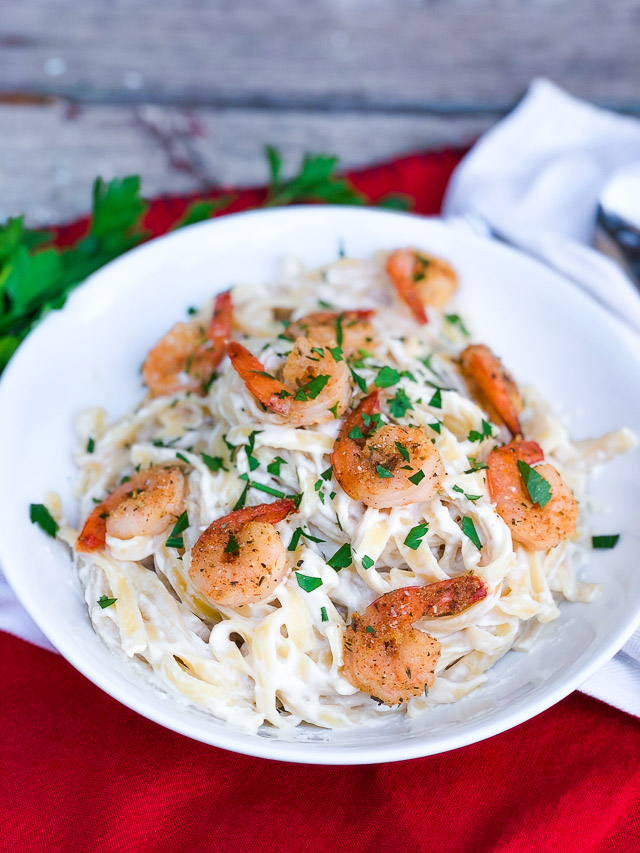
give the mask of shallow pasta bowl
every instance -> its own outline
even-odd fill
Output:
[[[398,760],[442,752],[481,740],[530,718],[567,695],[617,651],[640,622],[640,539],[638,535],[638,449],[608,464],[591,486],[595,502],[605,510],[593,520],[598,532],[622,534],[615,551],[595,551],[582,577],[604,584],[602,594],[592,605],[562,603],[560,618],[546,626],[536,647],[527,654],[511,652],[489,671],[486,684],[462,700],[410,721],[400,715],[379,725],[330,732],[307,726],[284,732],[264,726],[256,735],[241,731],[152,688],[109,653],[91,627],[82,592],[67,548],[30,524],[28,507],[51,490],[58,490],[71,520],[76,521],[71,488],[75,474],[72,459],[75,414],[89,406],[104,405],[112,419],[121,416],[142,397],[138,368],[149,348],[193,304],[198,304],[237,281],[255,281],[261,287],[276,276],[281,256],[294,252],[310,267],[335,260],[340,243],[350,256],[369,256],[377,250],[412,244],[448,258],[461,275],[458,304],[475,335],[500,353],[520,381],[537,385],[546,397],[560,406],[575,438],[593,436],[626,425],[640,433],[640,347],[634,335],[559,275],[508,247],[466,233],[443,221],[383,211],[312,206],[238,214],[191,227],[138,248],[96,273],[73,294],[63,310],[49,315],[18,350],[0,382],[0,563],[15,591],[40,628],[71,664],[116,699],[156,722],[201,741],[235,751],[274,759],[323,764],[354,764]]]

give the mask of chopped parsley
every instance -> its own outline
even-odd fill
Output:
[[[243,474],[238,477],[247,483],[245,489],[252,488],[278,498],[284,498],[285,494],[280,490],[275,489],[269,486],[249,479],[248,474]]]
[[[441,433],[441,423],[439,422],[435,422],[427,425],[433,430],[439,434]]]
[[[408,462],[410,458],[409,453],[407,449],[404,445],[399,442],[395,442],[395,446],[398,451],[404,460]]]
[[[363,435],[359,426],[357,425],[350,430],[348,434],[348,438],[354,440],[363,438]]]
[[[117,598],[110,598],[103,594],[97,601],[102,610],[108,607],[113,605],[117,600]]]
[[[397,370],[388,366],[384,366],[380,370],[374,382],[374,386],[381,388],[387,388],[392,386],[400,380],[400,375]]]
[[[517,465],[532,503],[537,504],[542,508],[549,502],[552,496],[551,486],[548,481],[541,476],[537,471],[522,460],[518,460]]]
[[[225,553],[237,553],[239,550],[239,544],[236,538],[233,533],[229,535],[228,543],[225,548]]]
[[[354,371],[353,368],[349,368],[353,379],[363,393],[366,393],[367,387],[365,379]]]
[[[413,404],[402,388],[399,388],[394,397],[389,400],[389,410],[392,417],[397,418],[403,417],[407,411],[413,409]]]
[[[371,414],[364,413],[362,416],[363,422],[368,434],[371,434],[377,430],[381,425],[381,417],[380,413],[375,413]]]
[[[472,467],[464,472],[466,474],[473,473],[480,470],[487,469],[488,465],[478,462],[476,458],[471,456],[467,456],[468,460],[471,466]]]
[[[376,470],[377,476],[381,478],[393,478],[393,473],[383,466],[377,463]]]
[[[182,454],[182,453],[178,452],[176,454],[176,458],[186,463],[187,464],[191,464],[189,460]]]
[[[413,475],[408,478],[414,485],[418,485],[425,477],[424,471],[420,470]]]
[[[592,547],[595,549],[611,549],[615,547],[619,540],[621,534],[614,534],[612,535],[606,535],[592,536]]]
[[[329,410],[332,412],[334,419],[338,419],[338,415],[337,410],[340,402],[336,402]]]
[[[179,516],[169,537],[165,543],[165,547],[178,548],[184,548],[184,543],[182,534],[189,524],[187,511],[186,510]]]
[[[260,463],[253,454],[255,445],[255,437],[260,431],[254,431],[256,430],[250,432],[247,438],[247,444],[244,446],[249,468],[251,472],[257,469]]]
[[[306,592],[310,592],[316,589],[322,585],[322,579],[318,577],[313,577],[304,575],[296,571],[296,577],[299,587]]]
[[[375,562],[372,558],[365,554],[362,558],[361,563],[364,569],[367,570],[374,566]]]
[[[475,528],[473,520],[469,517],[462,517],[462,529],[464,534],[471,540],[478,550],[482,550],[482,544]]]
[[[326,607],[322,606],[324,607],[321,607],[321,621],[324,622],[330,621],[329,620],[327,613]]]
[[[470,430],[467,439],[472,442],[479,442],[483,440],[492,436],[492,427],[486,420],[482,419],[482,431],[480,432],[476,430]]]
[[[457,314],[446,314],[445,317],[446,321],[452,325],[458,327],[464,336],[469,337],[470,333],[463,321],[461,317]]]
[[[248,481],[243,490],[236,503],[233,507],[232,511],[237,511],[245,506],[249,488],[249,484]]]
[[[339,362],[343,361],[343,352],[340,346],[330,347],[328,348],[331,355],[335,362]]]
[[[298,401],[304,401],[316,399],[316,398],[324,388],[329,380],[330,376],[327,374],[317,376],[304,385],[299,388],[293,398]]]
[[[202,460],[209,469],[213,472],[217,472],[221,470],[227,471],[228,470],[224,465],[224,461],[222,457],[213,457],[203,452],[200,454]]]
[[[328,481],[331,480],[333,473],[333,466],[329,466],[329,468],[325,469],[326,470],[321,473],[321,477],[324,481]]]
[[[474,495],[468,494],[464,492],[463,488],[456,484],[452,487],[453,491],[463,494],[465,498],[473,502],[480,499],[483,495]]]
[[[280,476],[280,469],[283,464],[287,464],[286,461],[279,456],[276,456],[274,460],[267,465],[267,471],[274,476]]]
[[[343,332],[342,325],[343,315],[339,314],[336,318],[336,338],[338,347],[342,348],[343,344]]]
[[[86,452],[90,454],[94,453],[95,445],[95,441],[93,437],[89,437],[86,448]]]
[[[352,558],[351,547],[349,543],[344,543],[327,562],[328,565],[336,571],[340,571],[341,569],[346,568],[352,564]]]
[[[46,533],[53,538],[56,536],[59,526],[46,507],[42,504],[30,504],[30,518],[31,522],[37,524]]]
[[[421,544],[424,537],[428,531],[428,523],[424,522],[411,528],[404,541],[404,544],[412,550],[416,550]]]
[[[441,389],[437,388],[434,393],[429,402],[428,405],[435,408],[442,408]]]

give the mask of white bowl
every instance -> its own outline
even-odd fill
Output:
[[[71,519],[76,519],[72,500],[74,416],[86,406],[104,405],[113,418],[123,414],[142,397],[138,368],[151,345],[191,306],[239,280],[265,283],[275,276],[280,257],[293,252],[311,266],[335,260],[341,240],[350,256],[368,256],[378,249],[414,244],[450,259],[462,278],[459,304],[475,335],[499,352],[520,381],[535,384],[563,409],[574,437],[587,437],[626,425],[640,432],[640,355],[634,336],[563,278],[518,252],[460,231],[442,221],[382,211],[329,207],[299,207],[239,214],[194,226],[142,246],[101,270],[71,296],[63,311],[50,314],[21,346],[0,382],[0,562],[19,598],[46,635],[72,665],[116,699],[154,721],[196,739],[242,753],[283,760],[323,764],[373,763],[424,756],[472,743],[523,722],[566,696],[619,649],[640,621],[640,541],[638,535],[638,449],[607,465],[591,489],[596,499],[607,511],[595,522],[599,533],[622,533],[615,551],[595,551],[583,577],[604,583],[603,593],[593,605],[562,603],[560,618],[547,625],[538,644],[530,654],[510,653],[491,670],[486,684],[459,702],[435,710],[411,722],[400,716],[392,723],[335,732],[304,726],[286,734],[267,727],[250,735],[148,687],[107,651],[92,629],[78,579],[66,547],[42,534],[29,520],[28,507],[50,490],[59,490]]]

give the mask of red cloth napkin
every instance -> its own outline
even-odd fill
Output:
[[[489,740],[442,755],[387,765],[339,768],[285,764],[236,755],[191,741],[135,714],[100,691],[61,658],[0,631],[3,686],[0,701],[0,787],[0,851],[65,851],[101,853],[145,853],[149,851],[192,851],[288,853],[427,851],[431,853],[524,853],[530,851],[640,851],[640,721],[577,692],[533,720]],[[414,156],[351,175],[354,183],[374,201],[390,191],[411,194],[418,212],[437,213],[450,174],[460,158],[460,152],[448,151]],[[183,212],[188,199],[163,199],[153,202],[146,222],[155,235],[164,232]],[[259,189],[240,192],[233,210],[259,203],[264,194]],[[79,236],[83,226],[79,223],[60,230],[61,243]]]

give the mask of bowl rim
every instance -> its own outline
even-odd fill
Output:
[[[298,741],[264,737],[233,728],[212,728],[211,732],[197,731],[187,718],[176,720],[165,713],[161,703],[154,703],[110,683],[109,675],[87,664],[79,653],[71,635],[41,623],[11,555],[10,538],[3,526],[3,516],[0,514],[0,566],[20,602],[47,638],[69,663],[102,690],[130,709],[163,726],[200,742],[250,756],[300,763],[327,765],[351,765],[381,763],[424,757],[476,743],[514,727],[547,709],[571,693],[613,656],[640,625],[640,609],[614,632],[587,664],[554,688],[549,688],[514,710],[504,710],[474,723],[470,730],[456,730],[440,734],[436,743],[430,744],[417,737],[380,744],[350,746]],[[131,262],[131,258],[155,252],[159,244],[165,247],[170,242],[178,243],[186,231],[215,229],[224,224],[255,218],[317,215],[322,211],[333,216],[345,214],[361,218],[402,217],[452,226],[451,220],[398,211],[325,205],[299,205],[301,206],[243,211],[204,221],[153,239],[133,249],[97,270],[71,293],[67,305],[80,293],[99,287],[104,274],[111,276],[121,266]],[[37,345],[42,329],[53,326],[66,309],[66,305],[61,311],[52,312],[39,323],[21,344],[0,378],[0,409],[6,387],[21,370],[24,354]],[[555,276],[573,292],[574,296],[598,312],[604,322],[629,346],[636,342],[628,330],[619,320],[599,306],[567,278],[554,271]],[[500,250],[515,255],[549,275],[549,268],[537,260],[503,244],[499,244]],[[464,236],[485,243],[489,241],[467,231]]]

